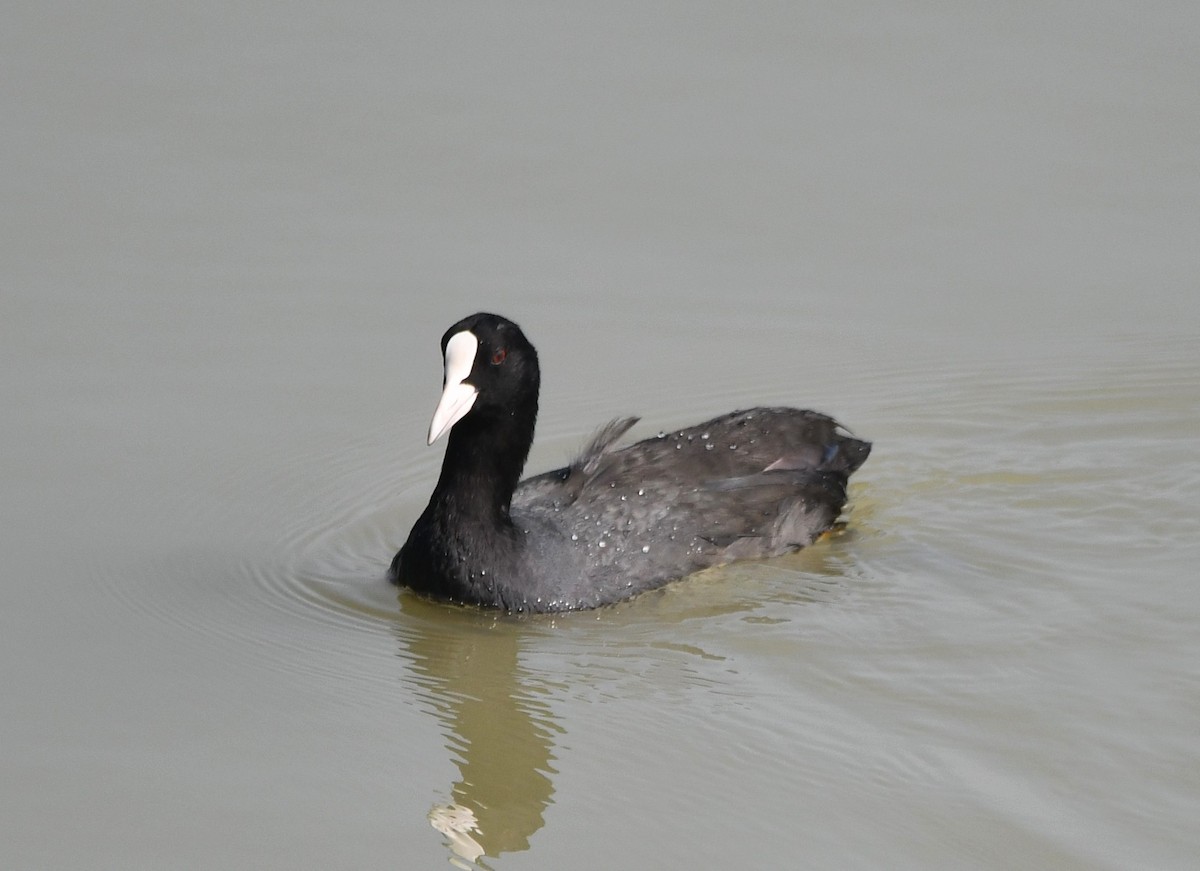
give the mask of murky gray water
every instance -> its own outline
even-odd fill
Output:
[[[6,565],[0,590],[0,865],[16,868],[444,868],[448,860],[492,868],[1194,868],[1200,861],[1200,457],[1200,59],[1200,16],[1191,5],[1053,4],[1034,10],[695,6],[210,5],[188,9],[131,3],[12,9],[0,37],[3,121],[0,358],[0,536]],[[441,378],[437,341],[447,324],[480,307],[516,318],[539,347],[546,375],[533,472],[561,462],[606,418],[641,413],[640,435],[747,404],[791,402],[832,412],[876,446],[855,484],[848,531],[797,556],[709,573],[611,610],[516,621],[398,596],[380,577],[432,487],[441,453],[422,444]]]

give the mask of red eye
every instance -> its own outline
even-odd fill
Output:
[[[494,365],[499,365],[505,361],[507,352],[505,348],[499,348],[494,353],[491,359],[491,363]]]

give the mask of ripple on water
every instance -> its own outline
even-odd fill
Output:
[[[336,450],[273,456],[271,469],[237,467],[206,489],[184,490],[171,494],[176,501],[159,507],[176,519],[193,543],[127,558],[99,568],[96,579],[111,601],[149,619],[138,621],[139,632],[164,632],[171,648],[225,662],[232,656],[258,667],[313,678],[346,699],[365,698],[361,685],[373,672],[360,666],[366,658],[395,657],[396,591],[382,579],[398,533],[406,490],[424,478],[429,462],[415,462],[400,471],[390,447],[391,433],[375,432],[338,445]],[[237,517],[251,512],[252,522]]]
[[[851,487],[850,535],[857,537],[852,551],[821,546],[802,556],[790,584],[747,592],[755,582],[785,568],[720,570],[713,588],[738,591],[706,599],[702,580],[692,581],[686,594],[666,593],[668,607],[651,609],[657,622],[675,608],[698,617],[733,611],[756,620],[762,594],[806,597],[806,580],[839,573],[884,577],[901,570],[986,578],[1002,567],[1025,573],[1048,572],[1055,557],[1031,545],[1050,534],[1060,547],[1092,548],[1096,526],[1106,526],[1107,541],[1149,549],[1197,530],[1187,511],[1162,510],[1164,495],[1187,499],[1197,482],[1194,464],[1180,463],[1180,445],[1192,436],[1192,403],[1198,399],[1194,366],[1186,351],[1168,345],[1176,359],[1145,353],[1140,366],[1068,372],[1052,365],[1028,367],[1013,373],[930,370],[919,360],[911,368],[854,374],[856,393],[865,390],[887,401],[857,428],[876,441],[875,452]],[[441,455],[419,443],[398,446],[392,432],[380,430],[339,444],[335,450],[280,457],[272,485],[255,500],[257,533],[279,530],[270,547],[219,569],[202,555],[180,555],[163,571],[170,577],[191,560],[225,578],[224,592],[240,607],[267,608],[334,627],[382,629],[397,618],[395,592],[379,579],[430,488]],[[198,614],[190,597],[166,593],[161,585],[112,584],[113,593],[167,622],[194,627]],[[190,524],[202,528],[221,506],[200,501],[169,509],[198,515]],[[873,538],[885,537],[888,565],[875,561]],[[1158,516],[1152,524],[1123,524],[1131,512]],[[227,641],[237,622],[208,628]],[[898,538],[913,564],[896,566]],[[213,580],[179,582],[210,594]],[[229,481],[256,477],[247,469],[234,469]],[[1128,486],[1130,467],[1137,466],[1139,487]],[[610,613],[650,611],[637,604]],[[692,398],[696,405],[717,403],[712,397]]]
[[[1084,557],[1102,541],[1148,554],[1184,536],[1200,537],[1192,510],[1198,475],[1189,453],[1199,391],[1189,350],[1169,344],[1156,354],[1130,348],[1134,361],[1103,367],[1026,366],[1010,372],[910,368],[854,374],[856,389],[878,397],[882,405],[855,426],[876,448],[852,486],[849,531],[794,558],[721,569],[592,617],[611,630],[615,622],[635,647],[671,623],[729,618],[763,630],[793,617],[787,605],[845,598],[843,613],[853,614],[859,597],[884,610],[902,600],[923,611],[946,592],[937,585],[956,584],[969,605],[1010,613],[1021,606],[997,591],[997,576],[1018,575],[1053,578],[1065,571],[1064,554]],[[254,546],[244,554],[176,553],[157,575],[167,583],[110,578],[112,594],[163,622],[230,643],[252,643],[286,663],[294,651],[285,631],[264,640],[263,613],[322,625],[354,645],[356,636],[393,632],[402,615],[394,590],[381,579],[388,562],[426,498],[441,456],[418,441],[400,446],[390,429],[371,432],[326,450],[279,457],[270,483],[255,495]],[[221,506],[197,497],[196,504],[164,507],[177,513],[195,512],[189,527],[218,526]],[[233,469],[220,491],[238,503],[237,481],[260,479],[250,469]],[[567,435],[551,439],[557,450],[569,455]],[[566,432],[567,423],[551,420],[545,429]],[[692,400],[698,406],[720,402],[706,395]],[[260,539],[273,529],[275,538],[264,547]],[[574,438],[586,439],[586,423]]]
[[[855,402],[875,408],[850,422],[876,449],[853,483],[848,530],[804,552],[771,562],[730,565],[600,612],[520,619],[397,596],[382,574],[433,484],[440,453],[377,431],[328,449],[278,458],[268,483],[249,469],[235,470],[221,492],[254,507],[254,525],[245,538],[175,550],[166,561],[102,578],[112,596],[200,656],[238,652],[267,668],[318,683],[344,703],[357,706],[397,680],[396,656],[416,704],[436,717],[463,780],[444,796],[445,804],[485,813],[481,790],[468,788],[497,756],[470,749],[506,747],[519,735],[521,763],[501,772],[505,784],[527,778],[537,819],[550,799],[556,759],[573,741],[611,749],[647,790],[662,776],[661,754],[706,761],[704,780],[723,779],[734,794],[752,794],[779,770],[850,803],[891,791],[937,803],[949,757],[925,749],[945,745],[961,770],[985,773],[953,789],[988,794],[987,771],[1009,771],[1044,793],[1042,755],[1018,749],[1001,758],[987,755],[1003,737],[995,723],[1016,724],[1075,767],[1055,775],[1069,785],[1087,784],[1090,760],[1062,738],[1066,722],[1114,722],[1107,695],[1131,691],[1079,665],[1116,643],[1142,651],[1180,631],[1172,608],[1192,580],[1163,576],[1200,537],[1194,440],[1200,390],[1192,352],[1170,345],[1101,366],[1026,365],[1012,370],[911,368],[864,374]],[[551,451],[568,454],[592,425],[550,419]],[[202,501],[164,509],[191,515],[187,526],[223,528],[218,504]],[[1095,736],[1132,756],[1143,753],[1133,734],[1107,729]],[[670,744],[649,740],[629,746],[627,734],[658,735],[670,726]],[[684,773],[679,788],[703,791],[705,783]],[[784,745],[803,745],[804,754],[771,758]],[[1127,773],[1107,762],[1099,768],[1118,781]],[[619,724],[595,714],[619,705]],[[1145,685],[1146,706],[1167,703]],[[708,395],[691,399],[700,408],[722,402]],[[1127,583],[1151,570],[1155,584]],[[686,408],[667,418],[694,419]]]

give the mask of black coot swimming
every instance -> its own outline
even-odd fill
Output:
[[[478,313],[448,328],[441,341],[445,367],[444,389],[430,426],[429,444],[450,433],[440,476],[429,502],[390,567],[393,582],[441,600],[497,607],[516,612],[549,612],[592,608],[620,601],[707,567],[739,559],[771,557],[804,547],[832,527],[845,504],[847,479],[867,458],[871,444],[847,435],[831,417],[812,411],[774,407],[739,411],[621,448],[613,445],[638,419],[616,419],[602,428],[570,466],[518,482],[533,440],[541,374],[535,349],[515,323],[494,314]]]

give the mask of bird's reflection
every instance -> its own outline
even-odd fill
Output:
[[[410,660],[415,689],[431,704],[443,727],[451,757],[460,770],[459,780],[451,787],[449,802],[436,804],[428,815],[433,827],[444,834],[455,859],[477,862],[482,857],[528,849],[530,837],[543,825],[543,814],[553,795],[552,736],[559,730],[537,684],[519,667],[518,656],[521,640],[534,624],[471,609],[459,609],[428,603],[408,595],[400,595],[403,620],[398,626],[404,659]]]

